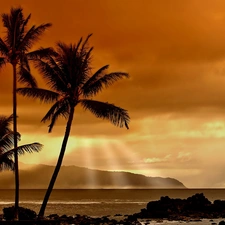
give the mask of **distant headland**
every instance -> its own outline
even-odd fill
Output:
[[[77,189],[81,188],[86,189],[127,189],[135,189],[166,188],[186,188],[183,183],[173,178],[152,177],[148,177],[143,175],[126,172],[113,172],[97,170],[74,166],[62,166],[58,177],[55,186],[56,189]],[[48,183],[53,172],[54,166],[44,165],[26,165],[26,164],[21,167],[20,172],[20,185],[21,189],[43,189],[47,188]],[[2,172],[0,175],[0,189],[14,188],[14,177],[12,172]]]

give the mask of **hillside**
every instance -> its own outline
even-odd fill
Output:
[[[62,189],[91,188],[135,188],[186,188],[183,184],[177,180],[172,178],[148,177],[143,175],[135,174],[127,172],[113,172],[96,170],[73,166],[62,166],[54,188]],[[46,189],[54,168],[54,166],[42,165],[31,166],[27,165],[22,167],[20,171],[20,189]],[[0,189],[14,188],[14,177],[12,172],[0,172]]]

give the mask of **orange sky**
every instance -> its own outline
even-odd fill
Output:
[[[84,113],[82,109],[77,110],[70,140],[64,162],[65,165],[74,165],[107,170],[125,170],[152,176],[173,177],[178,179],[188,187],[225,187],[225,155],[224,151],[225,141],[225,4],[223,0],[97,0],[32,1],[27,0],[9,0],[1,2],[0,12],[9,12],[11,6],[23,6],[25,15],[32,14],[29,25],[51,22],[54,26],[45,33],[37,46],[52,46],[59,40],[66,42],[77,42],[80,37],[93,33],[89,43],[94,46],[93,57],[93,71],[104,65],[110,64],[110,71],[120,71],[129,72],[131,79],[118,82],[103,92],[98,98],[128,109],[131,117],[130,130],[117,128],[105,121],[97,119],[88,112]],[[19,159],[26,163],[36,163],[55,164],[65,127],[65,121],[59,121],[52,133],[47,133],[47,125],[39,122],[46,112],[48,105],[41,105],[37,102],[19,97],[18,108],[18,128],[22,135],[22,143],[38,141],[45,145],[43,151],[38,154],[24,156]],[[0,72],[0,107],[2,114],[12,114],[11,68],[9,66]],[[40,86],[43,82],[35,70]],[[1,25],[0,36],[5,36]]]

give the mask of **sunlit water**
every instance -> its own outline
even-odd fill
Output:
[[[105,216],[119,214],[126,215],[135,213],[146,207],[147,203],[154,200],[159,200],[161,196],[168,196],[171,198],[178,198],[185,199],[197,193],[203,193],[212,202],[217,199],[225,200],[225,189],[153,189],[143,190],[139,189],[131,190],[113,190],[100,189],[96,190],[54,190],[51,195],[46,211],[46,215],[58,213],[60,215],[66,214],[67,215],[75,215],[77,214],[93,216]],[[46,190],[20,190],[20,206],[26,207],[38,212]],[[5,207],[13,205],[14,197],[14,190],[0,190],[0,211]],[[163,224],[171,224],[175,225],[176,221],[171,222],[169,221],[164,221]],[[211,224],[210,220],[206,220],[203,224]],[[151,221],[151,224],[157,224],[157,221]],[[196,224],[196,222],[189,222],[189,224]],[[184,222],[177,222],[177,224],[186,223]]]

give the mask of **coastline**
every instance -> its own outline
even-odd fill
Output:
[[[10,225],[11,224],[46,224],[50,225],[57,224],[63,225],[72,224],[76,225],[81,224],[86,225],[94,224],[105,225],[107,224],[112,225],[116,224],[125,225],[134,224],[138,225],[147,224],[166,224],[170,225],[182,224],[197,225],[195,224],[214,225],[221,224],[225,217],[225,200],[215,200],[213,203],[206,198],[203,193],[196,193],[196,194],[187,198],[188,199],[171,198],[167,196],[162,196],[159,200],[148,202],[145,208],[143,208],[137,213],[125,215],[121,214],[101,216],[91,216],[79,214],[72,215],[66,214],[62,215],[56,214],[51,214],[43,220],[37,220],[37,216],[36,212],[27,208],[20,207],[20,222],[11,221],[14,210],[13,207],[4,208],[3,212],[5,216],[1,215],[0,224]]]

